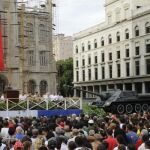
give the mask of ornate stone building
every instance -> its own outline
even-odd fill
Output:
[[[56,61],[60,60],[64,60],[70,58],[74,57],[73,56],[73,38],[70,36],[66,36],[63,34],[57,34],[59,35],[54,35],[53,38],[53,47],[55,48],[53,48],[55,59]]]
[[[10,84],[12,88],[18,89],[22,92],[29,92],[33,93],[38,92],[42,94],[48,92],[53,94],[57,92],[56,89],[56,70],[55,61],[53,56],[52,45],[52,4],[51,0],[47,0],[45,4],[42,4],[41,8],[34,7],[36,8],[26,8],[24,4],[19,4],[14,0],[11,1],[7,0],[0,0],[0,9],[1,23],[3,27],[4,54],[5,66],[5,70],[2,72],[0,72],[0,91],[2,91]]]
[[[150,0],[105,0],[105,12],[106,17],[105,21],[97,25],[85,30],[78,33],[74,35],[74,52],[73,56],[74,60],[74,86],[82,88],[91,91],[98,92],[105,91],[109,89],[135,90],[139,93],[150,93],[150,18]]]

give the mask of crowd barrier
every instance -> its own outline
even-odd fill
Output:
[[[0,116],[4,116],[2,115],[9,116],[15,116],[13,115],[22,116],[43,116],[60,115],[77,114],[81,113],[82,109],[82,100],[81,98],[77,99],[69,98],[64,98],[60,100],[53,100],[49,99],[38,101],[38,102],[28,98],[24,100],[19,100],[17,103],[13,101],[12,97],[10,101],[10,99],[0,100]]]

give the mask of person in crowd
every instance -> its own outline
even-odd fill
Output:
[[[9,125],[7,120],[5,119],[3,122],[3,128],[1,129],[1,133],[2,137],[6,137],[5,138],[9,136],[8,132],[9,128]]]
[[[22,140],[25,135],[23,134],[23,130],[21,126],[18,126],[16,129],[16,134],[15,138],[18,140]]]
[[[113,132],[111,128],[108,128],[107,131],[107,136],[108,136],[105,140],[106,143],[107,141],[108,145],[108,150],[112,150],[117,146],[117,142],[115,138],[113,138]]]
[[[126,134],[128,143],[132,144],[136,144],[136,143],[138,140],[138,136],[133,130],[133,126],[130,124],[128,124],[127,127],[127,133]]]

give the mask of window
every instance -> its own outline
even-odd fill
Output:
[[[88,42],[88,50],[92,49],[91,48],[91,44],[89,40]]]
[[[75,50],[77,54],[78,52],[78,46],[76,44]]]
[[[150,53],[150,40],[146,40],[146,53]]]
[[[46,93],[47,93],[48,90],[48,86],[47,81],[43,80],[40,82],[40,94],[42,95]]]
[[[39,38],[40,42],[42,42],[46,40],[47,35],[46,32],[47,34],[46,30],[46,26],[42,24],[40,24],[39,27]]]
[[[97,48],[97,40],[95,38],[94,43],[94,48]]]
[[[88,79],[91,80],[91,69],[88,69]]]
[[[121,69],[120,64],[117,64],[117,77],[120,77],[121,75]]]
[[[116,39],[118,43],[120,40],[120,32],[117,32],[116,38],[118,39]]]
[[[150,74],[150,59],[147,59],[146,62],[146,73],[149,74]]]
[[[119,22],[120,20],[121,15],[120,14],[120,8],[116,8],[115,12],[116,10],[116,22]]]
[[[106,67],[102,66],[102,79],[105,79],[105,68]]]
[[[84,68],[85,64],[85,59],[82,59],[82,65]]]
[[[79,79],[79,71],[76,71],[76,80],[78,83]]]
[[[125,39],[129,39],[129,30],[127,28],[125,31]]]
[[[145,27],[146,33],[150,33],[150,23],[148,21],[145,25]]]
[[[139,36],[139,27],[137,25],[135,28],[135,36]]]
[[[138,42],[136,43],[135,44],[135,55],[139,55],[140,53],[140,49],[139,42]]]
[[[33,29],[33,24],[29,23],[26,24],[26,29],[27,39],[33,40],[34,36]]]
[[[36,82],[33,80],[29,80],[28,87],[28,93],[35,94],[36,90]]]
[[[120,59],[120,51],[117,51],[117,59]]]
[[[112,65],[109,65],[109,77],[112,78]]]
[[[79,67],[78,62],[78,60],[76,60],[76,67]]]
[[[104,46],[104,37],[102,37],[101,40],[101,46]]]
[[[88,65],[91,65],[91,57],[89,55],[88,60]]]
[[[113,60],[112,59],[112,53],[110,51],[109,56],[109,61]]]
[[[135,71],[136,75],[140,75],[140,65],[139,61],[135,61]]]
[[[97,64],[97,56],[95,56],[94,61],[95,59],[95,64]]]
[[[101,55],[102,62],[106,61],[105,60],[105,57],[103,52]]]
[[[111,44],[112,42],[112,38],[110,34],[108,37],[108,43]]]
[[[95,68],[95,80],[98,80],[98,68]]]
[[[126,57],[129,57],[129,49],[126,49]]]
[[[48,64],[47,56],[46,51],[41,51],[40,54],[40,66],[47,66]]]
[[[86,51],[85,50],[85,47],[83,42],[82,44],[82,52]]]
[[[82,80],[85,81],[85,70],[82,70]]]
[[[130,57],[129,46],[130,45],[125,45],[126,55],[126,57]]]
[[[128,61],[126,64],[126,75],[127,77],[130,76],[130,63]]]
[[[28,61],[28,65],[33,66],[35,66],[35,60],[34,51],[30,50],[29,52],[28,50],[27,57]]]

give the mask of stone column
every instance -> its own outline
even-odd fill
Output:
[[[125,84],[123,82],[123,92],[125,89]]]
[[[145,82],[142,82],[142,94],[145,94]]]
[[[132,91],[135,91],[135,83],[132,83]]]

